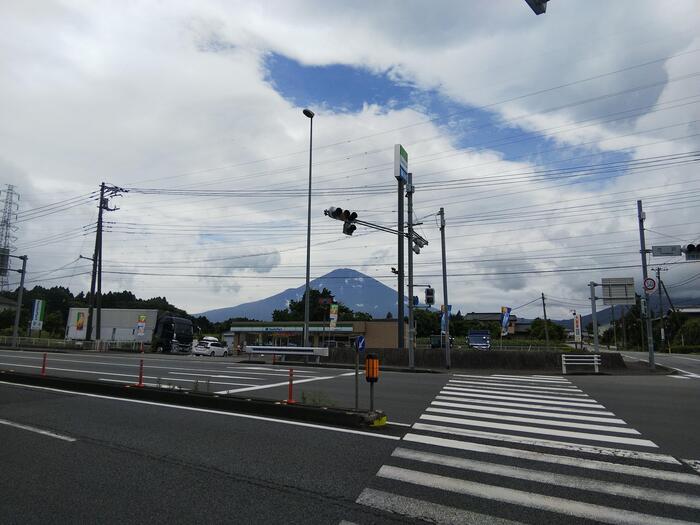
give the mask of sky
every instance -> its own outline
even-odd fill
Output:
[[[342,235],[342,225],[322,215],[329,205],[352,209],[365,221],[396,227],[397,191],[393,171],[394,144],[404,145],[415,184],[414,205],[418,231],[430,242],[415,259],[416,284],[431,284],[442,298],[438,209],[445,208],[448,288],[453,311],[495,311],[508,304],[519,317],[541,316],[540,293],[545,293],[550,318],[590,312],[588,283],[607,277],[632,277],[641,286],[637,199],[644,201],[648,245],[700,242],[696,203],[700,190],[700,4],[693,0],[551,1],[545,15],[535,16],[524,1],[340,1],[4,2],[0,7],[0,190],[10,183],[20,195],[13,253],[29,255],[27,286],[65,286],[75,293],[89,289],[92,253],[100,182],[124,189],[110,198],[103,243],[103,291],[129,289],[140,297],[162,296],[191,313],[257,300],[304,283],[310,126],[301,109],[313,109],[311,278],[319,277],[335,268],[353,268],[396,288],[397,240],[389,234],[360,227],[352,237]],[[672,299],[682,303],[700,295],[700,265],[679,258],[649,259],[652,268],[664,263],[664,280]]]

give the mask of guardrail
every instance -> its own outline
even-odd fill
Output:
[[[599,373],[599,367],[601,363],[601,356],[596,354],[588,355],[575,354],[573,355],[562,354],[561,358],[562,366],[562,373],[567,374],[567,365],[572,366],[572,365],[581,366],[594,366],[595,373]]]
[[[0,336],[0,347],[9,347],[47,349],[72,350],[78,350],[96,352],[106,352],[116,350],[121,350],[136,351],[140,350],[141,342],[133,341],[86,341],[59,339],[53,339],[29,337],[17,337],[17,345],[13,344],[13,336]]]

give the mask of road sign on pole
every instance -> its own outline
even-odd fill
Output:
[[[652,256],[659,257],[672,257],[681,256],[682,252],[681,245],[664,245],[660,246],[652,246]]]
[[[656,287],[656,280],[650,277],[647,277],[644,281],[643,287],[644,286],[645,291],[649,292],[653,291]]]
[[[366,342],[365,341],[365,337],[361,335],[357,337],[356,342],[356,347],[358,352],[364,352],[365,350],[365,346]]]
[[[634,286],[634,278],[602,278],[601,282],[603,294],[602,294],[604,305],[632,305],[636,304],[636,300]]]

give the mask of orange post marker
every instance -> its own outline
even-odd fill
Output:
[[[289,377],[288,396],[287,403],[289,404],[293,404],[296,402],[293,398],[293,369],[289,368]]]
[[[43,361],[41,371],[41,376],[45,376],[46,374],[47,357],[47,353],[45,352],[43,356]]]

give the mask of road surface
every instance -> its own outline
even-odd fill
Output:
[[[422,520],[444,523],[514,524],[678,524],[700,522],[700,413],[700,378],[677,379],[672,376],[575,376],[455,373],[449,374],[382,374],[387,399],[402,410],[403,421],[390,432],[380,434],[269,418],[219,412],[0,383],[0,432],[2,465],[0,521],[36,523],[77,521],[124,522],[356,523],[416,523]],[[336,392],[345,387],[345,370],[316,369],[300,375]],[[243,367],[228,374],[249,377],[245,380],[222,378],[222,382],[246,382],[256,386],[273,385],[279,378],[242,372],[269,372],[265,366],[255,370]],[[123,357],[115,357],[114,366],[74,363],[77,368],[99,366],[114,373],[124,373]],[[206,367],[232,366],[229,361],[209,360],[193,366],[200,372]],[[191,368],[179,362],[153,361],[150,365]],[[253,391],[259,394],[280,388],[273,386]]]

